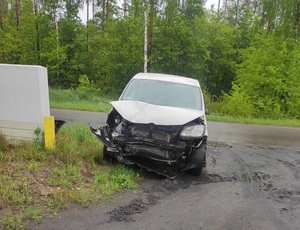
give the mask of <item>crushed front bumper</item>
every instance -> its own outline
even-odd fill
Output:
[[[116,136],[112,136],[107,125],[94,130],[91,126],[91,131],[107,146],[107,150],[106,154],[116,159],[120,162],[128,165],[135,164],[141,167],[172,179],[176,177],[180,173],[181,169],[186,165],[185,160],[186,142],[180,142],[176,144],[173,144],[149,138],[132,137]]]

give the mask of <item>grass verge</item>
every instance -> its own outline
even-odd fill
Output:
[[[118,96],[95,96],[89,92],[85,92],[76,90],[62,90],[50,88],[50,104],[52,108],[70,109],[87,111],[102,112],[109,112],[112,107],[109,103],[110,101],[117,100]],[[226,122],[239,123],[249,124],[272,125],[279,126],[300,127],[300,120],[294,119],[277,119],[277,120],[265,118],[253,118],[235,117],[215,114],[211,114],[207,116],[207,120],[210,121]]]
[[[106,96],[96,95],[89,92],[77,90],[64,90],[49,88],[50,105],[52,108],[65,109],[71,109],[84,111],[103,112],[109,112],[112,107],[109,102],[117,99],[117,96]]]
[[[40,221],[47,212],[57,213],[61,209],[65,208],[74,203],[85,205],[107,199],[115,192],[127,189],[133,189],[137,188],[137,181],[139,177],[137,173],[121,165],[112,165],[102,161],[102,146],[101,142],[97,140],[86,126],[82,124],[77,124],[73,126],[63,126],[57,136],[56,149],[51,151],[44,149],[40,142],[36,141],[8,141],[0,134],[0,229],[25,229],[28,221],[33,220]]]
[[[278,119],[258,118],[251,118],[239,117],[235,117],[223,115],[213,114],[209,114],[211,115],[207,115],[207,120],[210,121],[227,122],[236,123],[251,124],[266,125],[279,126],[296,127],[300,127],[300,120],[296,119]]]

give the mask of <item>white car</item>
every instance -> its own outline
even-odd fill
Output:
[[[175,178],[180,172],[185,171],[195,175],[200,175],[202,170],[206,163],[206,155],[207,139],[208,135],[203,96],[199,82],[194,79],[172,75],[149,73],[139,73],[132,78],[121,95],[118,101],[111,102],[113,108],[109,114],[105,125],[97,129],[91,128],[92,131],[105,145],[103,154],[104,158],[113,158],[124,164],[134,164],[170,178]]]

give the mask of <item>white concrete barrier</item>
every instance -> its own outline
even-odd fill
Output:
[[[9,138],[35,138],[34,131],[37,127],[43,130],[43,117],[50,115],[49,95],[48,86],[48,81],[47,68],[40,66],[18,65],[0,64],[0,132]]]

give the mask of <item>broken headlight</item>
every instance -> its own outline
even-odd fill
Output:
[[[186,139],[201,138],[203,135],[205,131],[205,125],[191,125],[183,128],[180,134],[180,136],[182,139]]]

